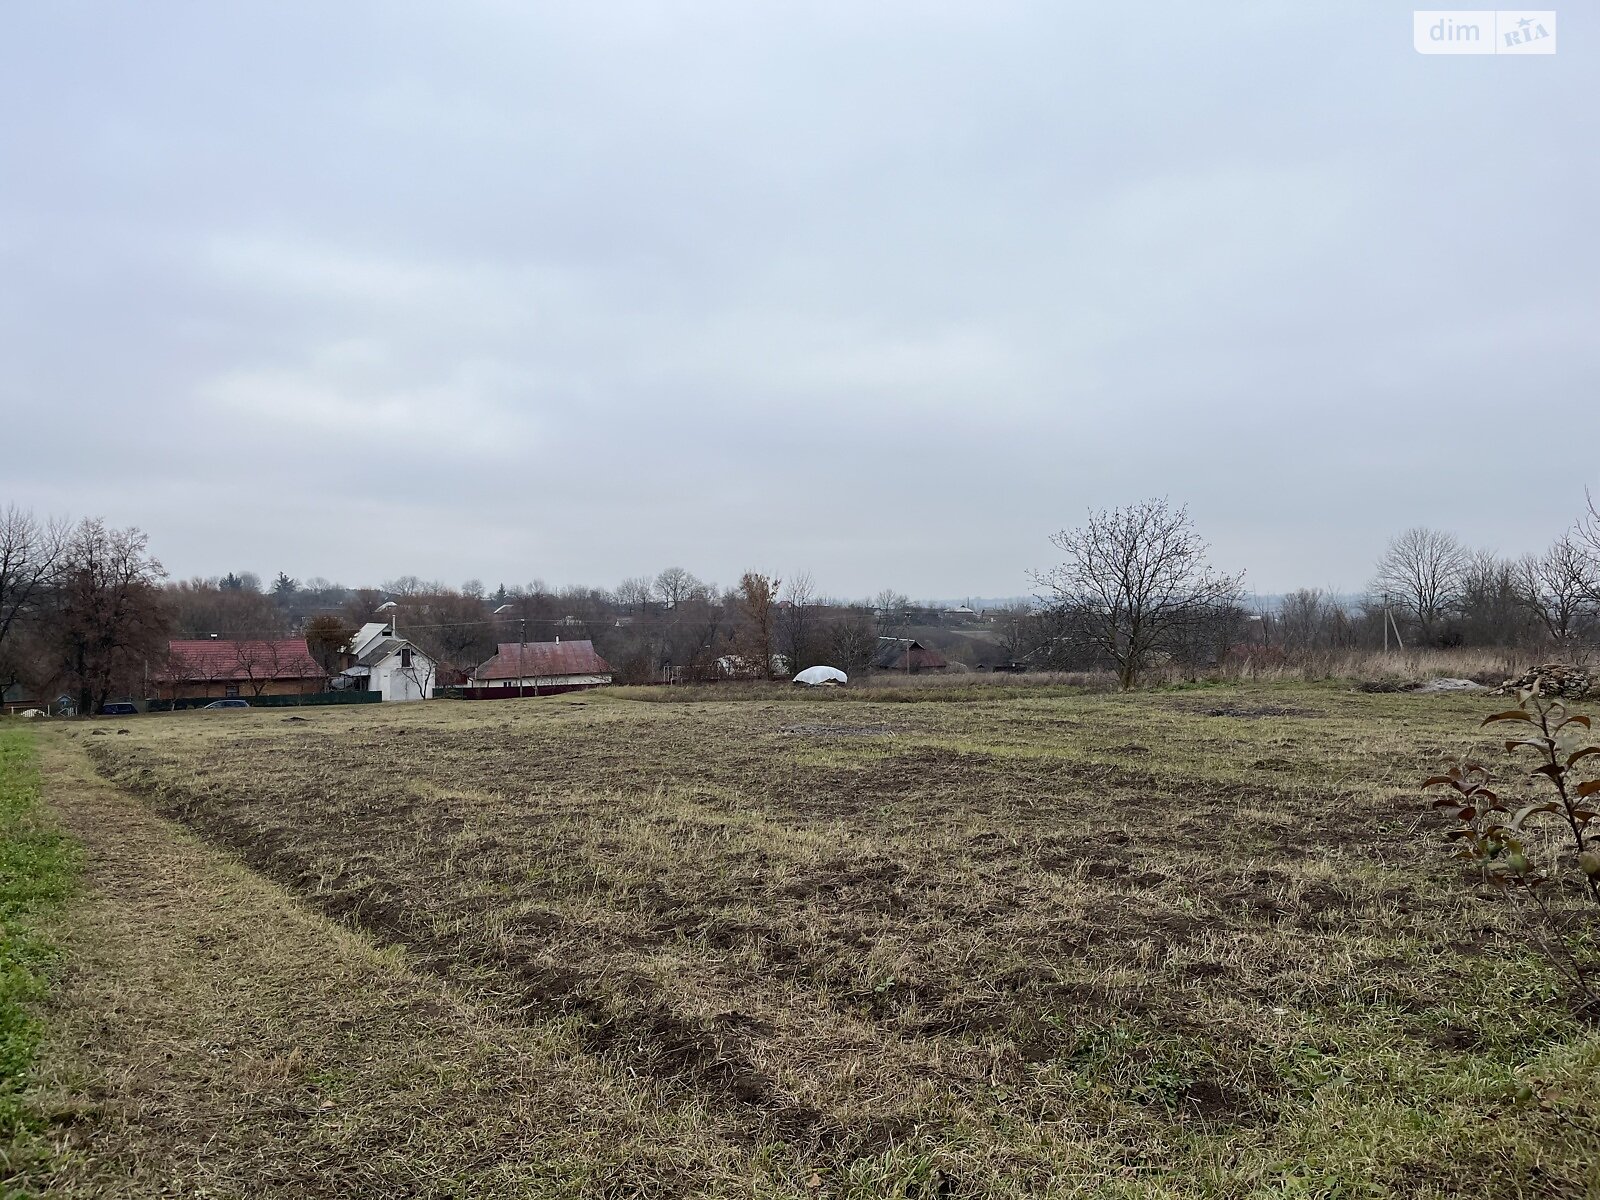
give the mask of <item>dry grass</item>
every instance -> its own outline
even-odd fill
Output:
[[[1269,649],[1256,658],[1241,654],[1218,666],[1192,671],[1169,665],[1151,667],[1140,678],[1145,689],[1230,684],[1346,681],[1354,683],[1418,683],[1435,678],[1465,678],[1494,686],[1547,658],[1515,649],[1472,648],[1393,651],[1320,651],[1288,656]],[[907,690],[949,699],[1018,697],[1040,693],[1104,693],[1118,690],[1116,675],[1110,671],[1036,671],[1021,674],[952,670],[945,672],[909,674],[885,671],[858,674],[847,688],[827,691],[796,687],[783,682],[728,681],[710,684],[618,688],[613,693],[631,699],[660,702],[767,699],[815,699],[823,695],[878,701],[902,699]]]
[[[128,736],[81,737],[104,772],[309,900],[445,980],[476,1011],[572,1048],[602,1101],[575,1111],[570,1088],[528,1080],[521,1108],[533,1124],[593,1133],[590,1153],[559,1149],[563,1195],[700,1195],[1583,1196],[1600,1187],[1600,1041],[1575,1023],[1502,902],[1481,897],[1413,834],[1425,808],[1414,785],[1448,753],[1471,747],[1486,699],[1364,695],[1324,686],[1218,687],[1131,696],[1069,694],[1007,682],[948,704],[937,686],[884,695],[753,689],[745,701],[639,705],[619,694],[354,712],[189,714],[124,722]],[[373,1079],[330,1062],[322,1069],[373,1104]]]

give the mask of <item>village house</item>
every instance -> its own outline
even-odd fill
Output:
[[[612,683],[612,668],[595,650],[591,640],[557,640],[552,642],[500,643],[496,655],[474,669],[468,684],[469,688],[514,689],[536,692],[564,691],[606,685]]]
[[[352,663],[339,674],[344,687],[379,692],[386,703],[428,699],[436,684],[437,664],[409,641],[397,635],[392,625],[378,622],[364,624],[350,642],[348,650]]]
[[[788,677],[791,662],[786,655],[772,654],[769,660],[767,673],[761,670],[760,659],[735,654],[718,657],[716,664],[719,677],[727,679],[747,680]]]
[[[230,640],[210,638],[169,641],[167,662],[150,677],[157,699],[234,698],[314,694],[327,689],[329,673],[316,661],[304,639],[268,639]]]
[[[904,673],[916,673],[946,669],[949,663],[943,656],[913,639],[905,638],[881,637],[878,640],[879,648],[874,660],[874,667],[879,670],[896,671]]]

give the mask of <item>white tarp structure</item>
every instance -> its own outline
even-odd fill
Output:
[[[794,677],[793,683],[811,686],[841,685],[849,682],[846,673],[835,668],[824,666],[813,666],[802,671]]]

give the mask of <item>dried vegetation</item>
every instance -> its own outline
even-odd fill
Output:
[[[959,704],[923,702],[961,689],[811,696],[755,687],[744,700],[639,704],[616,694],[314,714],[292,724],[272,712],[192,714],[128,722],[129,736],[80,740],[103,772],[322,910],[403,953],[487,1016],[559,1037],[593,1076],[593,1094],[634,1098],[610,1117],[609,1151],[562,1164],[565,1192],[598,1195],[1587,1195],[1600,1185],[1600,1040],[1559,1000],[1559,979],[1509,928],[1506,905],[1414,836],[1430,816],[1416,784],[1442,758],[1482,749],[1471,729],[1495,702],[1472,696],[1359,695],[1329,686],[1279,685],[1117,696],[985,687]],[[571,1078],[519,1103],[570,1130]]]

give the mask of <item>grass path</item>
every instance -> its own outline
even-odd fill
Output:
[[[31,733],[21,728],[0,728],[0,1195],[13,1190],[11,1180],[27,1170],[39,1153],[38,1121],[28,1104],[25,1090],[34,1062],[41,1027],[34,1010],[45,993],[55,948],[39,932],[40,921],[62,901],[70,885],[72,858],[70,845],[42,820],[38,807],[39,779]]]
[[[558,1031],[499,1023],[461,1003],[438,979],[411,971],[400,956],[306,910],[278,889],[98,779],[74,744],[48,734],[40,739],[46,803],[83,847],[82,892],[55,933],[69,957],[39,1049],[41,1079],[29,1100],[50,1117],[51,1167],[38,1160],[11,1180],[21,1193],[68,1197],[562,1196],[597,1193],[617,1157],[652,1162],[663,1178],[723,1154],[690,1122],[653,1112],[601,1066],[563,1042]]]

